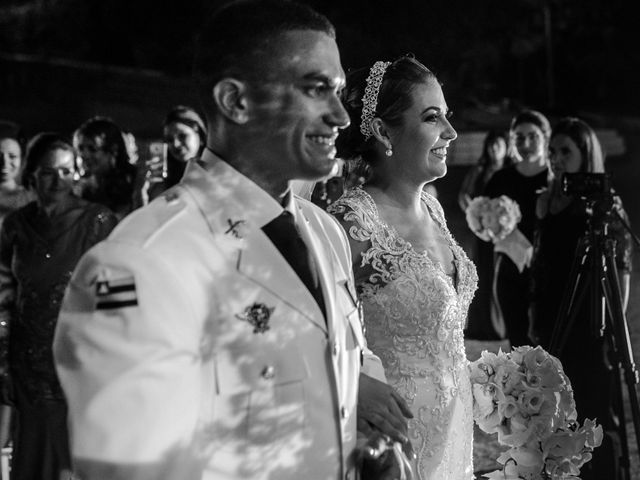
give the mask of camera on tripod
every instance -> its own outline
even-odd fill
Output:
[[[614,214],[615,196],[611,181],[611,174],[607,173],[596,173],[579,172],[575,173],[564,173],[562,180],[562,186],[563,192],[567,195],[582,199],[585,205],[586,213],[594,220],[596,225],[600,226],[604,223],[608,223]]]
[[[583,198],[591,198],[605,195],[612,195],[611,174],[607,173],[594,173],[578,172],[576,173],[565,173],[562,180],[563,191],[566,195],[575,196]]]

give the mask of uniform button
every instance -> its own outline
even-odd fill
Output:
[[[271,379],[275,377],[275,369],[273,366],[269,365],[264,367],[261,373],[262,378],[266,380],[267,380]]]
[[[346,419],[347,417],[348,412],[346,408],[347,407],[342,406],[340,409],[340,414],[342,418],[342,419]]]
[[[336,341],[334,341],[332,347],[333,355],[336,356],[338,355],[339,349],[338,342]]]

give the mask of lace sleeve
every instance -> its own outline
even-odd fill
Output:
[[[334,203],[327,208],[327,211],[336,218],[347,234],[349,241],[351,250],[353,271],[357,287],[367,280],[371,274],[372,270],[365,260],[365,253],[371,248],[372,226],[372,221],[365,208],[356,188],[347,192]]]

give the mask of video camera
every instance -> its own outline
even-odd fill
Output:
[[[615,198],[615,194],[612,186],[610,173],[592,173],[579,172],[575,173],[564,173],[562,180],[562,190],[566,195],[579,198],[584,202],[585,208],[585,212],[593,219],[599,230],[601,230],[601,226],[611,220],[614,214]]]
[[[564,173],[562,181],[563,192],[567,195],[584,198],[588,198],[604,196],[612,194],[611,178],[611,174],[607,173],[591,173],[579,172],[577,173]]]

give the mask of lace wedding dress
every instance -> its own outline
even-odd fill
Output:
[[[450,234],[439,201],[424,192],[422,198],[448,242],[455,258],[456,281],[447,275],[440,264],[431,260],[427,253],[417,251],[380,218],[374,200],[362,189],[356,188],[347,192],[328,210],[342,220],[352,238],[367,245],[362,254],[362,263],[355,266],[368,272],[365,276],[356,274],[358,293],[363,303],[367,342],[370,349],[382,359],[388,381],[407,401],[414,415],[409,424],[409,433],[417,458],[413,465],[415,479],[423,480],[473,480],[472,454],[473,434],[472,397],[464,345],[463,331],[468,309],[477,285],[476,268]]]

